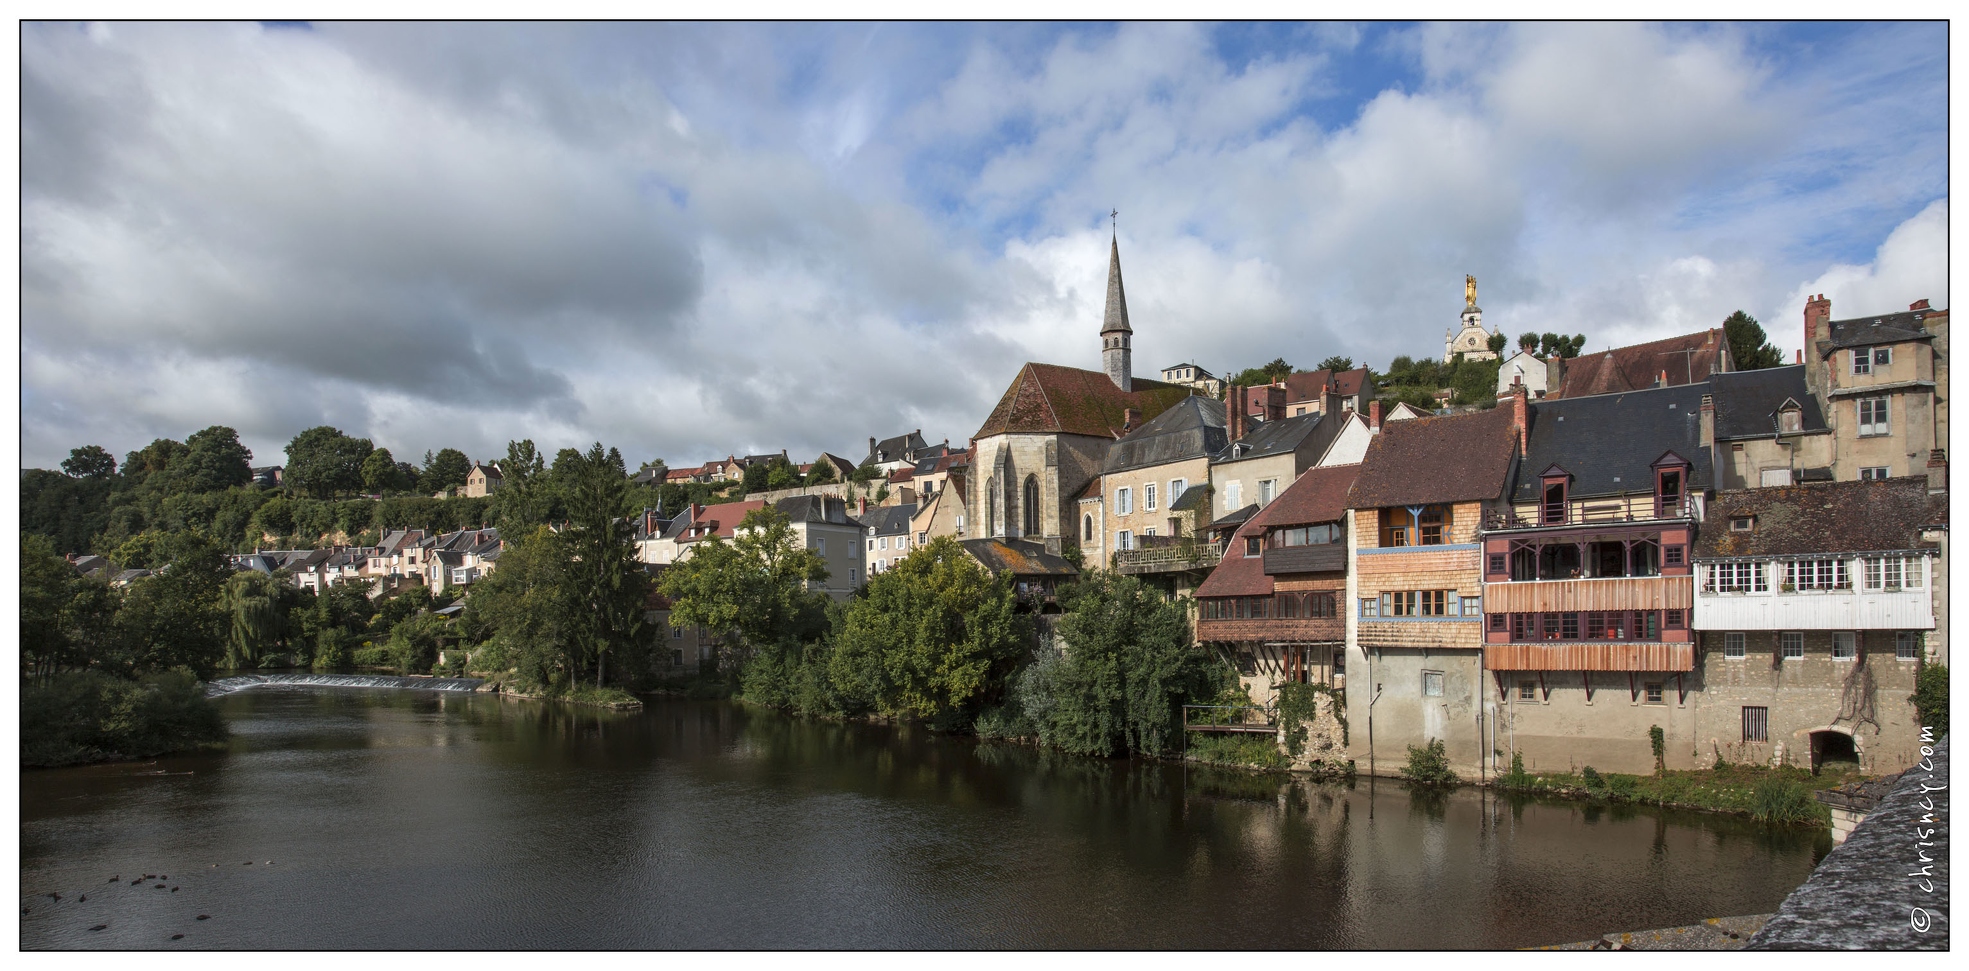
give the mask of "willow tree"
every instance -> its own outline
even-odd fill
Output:
[[[224,658],[225,666],[232,669],[256,667],[261,659],[273,653],[282,641],[285,629],[278,578],[251,571],[235,574],[226,584],[225,601],[230,623]]]

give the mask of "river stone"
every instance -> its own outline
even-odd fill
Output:
[[[1749,942],[1750,950],[1808,949],[1945,950],[1949,947],[1947,737],[1932,745],[1933,756],[1907,770],[1893,790],[1817,868],[1811,877],[1785,900],[1778,914]]]

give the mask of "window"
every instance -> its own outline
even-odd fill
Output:
[[[1746,635],[1741,632],[1729,632],[1724,635],[1724,658],[1729,659],[1743,659],[1746,655]]]
[[[1181,478],[1171,480],[1168,484],[1168,501],[1173,504],[1179,500],[1187,489],[1187,481]]]
[[[1379,616],[1379,598],[1368,597],[1370,598],[1360,598],[1359,602],[1360,610],[1360,616],[1364,618],[1373,618]]]
[[[1420,615],[1425,616],[1447,616],[1447,590],[1419,591]]]
[[[1041,503],[1039,485],[1035,476],[1029,475],[1025,481],[1023,492],[1023,535],[1036,536],[1042,533],[1040,514]]]
[[[1091,514],[1088,514],[1083,517],[1083,542],[1091,543],[1094,538],[1094,529],[1093,520]]]
[[[1675,545],[1666,545],[1661,547],[1663,565],[1680,566],[1683,562],[1684,546],[1677,544]]]
[[[1146,527],[1142,534],[1147,537],[1153,537],[1157,535],[1157,527]]]
[[[858,568],[851,566],[849,569],[850,585],[857,583],[857,576]]]
[[[1490,554],[1488,558],[1489,565],[1488,572],[1492,574],[1500,574],[1506,572],[1506,554]]]
[[[1117,531],[1116,538],[1116,550],[1120,551],[1124,551],[1132,549],[1132,535],[1131,531],[1125,530]]]
[[[1804,655],[1804,636],[1802,632],[1782,632],[1780,636],[1780,657],[1785,660],[1802,659]]]
[[[826,554],[826,540],[823,536],[816,538],[816,551],[824,557]]]
[[[1424,671],[1422,675],[1422,687],[1424,696],[1431,697],[1441,697],[1444,693],[1443,676],[1441,672]]]
[[[1832,635],[1832,657],[1836,660],[1851,660],[1855,657],[1856,649],[1856,638],[1854,633],[1849,631],[1834,631]]]
[[[1115,501],[1117,515],[1124,515],[1131,514],[1133,510],[1132,489],[1124,487],[1117,490]]]
[[[1663,686],[1662,682],[1644,682],[1644,704],[1664,704]]]
[[[1785,582],[1795,590],[1829,590],[1850,588],[1846,561],[1842,559],[1821,559],[1819,560],[1793,561],[1785,564]]]
[[[1781,432],[1794,433],[1802,430],[1802,417],[1800,409],[1796,407],[1787,407],[1781,409],[1779,413],[1779,427]]]
[[[1144,484],[1143,491],[1143,507],[1145,511],[1154,511],[1157,507],[1157,486],[1153,482]]]
[[[1410,530],[1407,522],[1408,516],[1405,510],[1397,508],[1380,509],[1380,547],[1404,547],[1410,545]]]
[[[1536,681],[1522,680],[1518,682],[1518,698],[1521,700],[1536,700]]]
[[[1767,584],[1762,564],[1747,562],[1710,564],[1707,571],[1706,592],[1766,592]]]
[[[886,550],[889,548],[889,538],[885,536],[878,538],[879,549]]]
[[[1889,467],[1862,467],[1859,473],[1859,477],[1862,481],[1879,480],[1889,478]]]
[[[1920,660],[1921,646],[1920,635],[1916,632],[1902,631],[1896,633],[1896,644],[1895,651],[1897,660],[1906,661]]]
[[[1730,518],[1730,529],[1734,532],[1747,532],[1752,531],[1754,524],[1754,516],[1734,516]]]
[[[1419,592],[1414,591],[1383,593],[1384,601],[1390,606],[1386,616],[1403,617],[1410,617],[1417,616],[1419,605]]]
[[[1262,553],[1262,538],[1255,536],[1247,536],[1245,539],[1245,555],[1247,558],[1260,556]]]
[[[1763,742],[1768,740],[1768,708],[1763,706],[1743,706],[1742,711],[1742,734],[1744,742]]]
[[[1565,522],[1566,504],[1566,480],[1555,477],[1544,485],[1544,495],[1540,511],[1540,522],[1546,524],[1556,524]]]
[[[908,536],[906,535],[896,536],[896,549],[900,550],[908,548]]]
[[[1460,599],[1462,616],[1471,617],[1482,615],[1482,602],[1480,597],[1464,597]]]
[[[1241,481],[1231,481],[1225,485],[1225,512],[1233,512],[1241,507]]]
[[[1891,347],[1877,347],[1873,349],[1873,365],[1877,368],[1886,367],[1892,364],[1892,351]]]
[[[1277,479],[1267,479],[1259,482],[1259,503],[1261,507],[1269,504],[1274,496],[1277,483]]]
[[[876,547],[876,541],[870,538],[867,542],[867,549],[872,552]]]
[[[1885,397],[1865,398],[1857,400],[1859,427],[1859,435],[1864,436],[1889,435],[1889,399]]]
[[[1441,506],[1430,506],[1423,509],[1419,517],[1419,545],[1438,545],[1445,542],[1445,531],[1450,519],[1448,508]]]
[[[1664,611],[1664,629],[1680,629],[1684,628],[1683,619],[1683,611],[1679,609],[1669,609]]]
[[[1502,632],[1508,630],[1508,615],[1503,613],[1498,613],[1490,615],[1488,626],[1491,631]]]
[[[1872,590],[1898,589],[1902,587],[1903,571],[1903,560],[1899,557],[1872,557],[1863,560],[1863,573],[1865,589]]]
[[[673,667],[680,667],[683,663],[683,651],[680,649],[673,649],[671,653],[671,663]]]
[[[916,541],[918,545],[922,545],[928,543],[928,536],[927,531],[918,531],[916,537]]]
[[[1871,348],[1857,348],[1852,351],[1852,373],[1856,375],[1870,374],[1873,356]]]

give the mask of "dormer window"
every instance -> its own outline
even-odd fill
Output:
[[[1795,433],[1802,431],[1802,413],[1800,407],[1796,401],[1787,399],[1778,412],[1778,423],[1780,432],[1789,433]]]
[[[1687,488],[1688,461],[1671,451],[1662,455],[1653,465],[1656,475],[1656,515],[1660,518],[1668,518],[1683,515]]]
[[[1732,532],[1750,532],[1754,527],[1755,518],[1752,516],[1735,516],[1730,518],[1730,528]]]
[[[1542,490],[1539,511],[1539,522],[1547,525],[1564,523],[1567,518],[1567,495],[1569,475],[1564,469],[1554,465],[1541,474]]]

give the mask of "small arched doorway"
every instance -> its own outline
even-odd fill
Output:
[[[1809,738],[1810,743],[1811,771],[1816,775],[1824,769],[1859,771],[1859,755],[1855,741],[1851,734],[1839,729],[1824,729],[1811,732]]]

